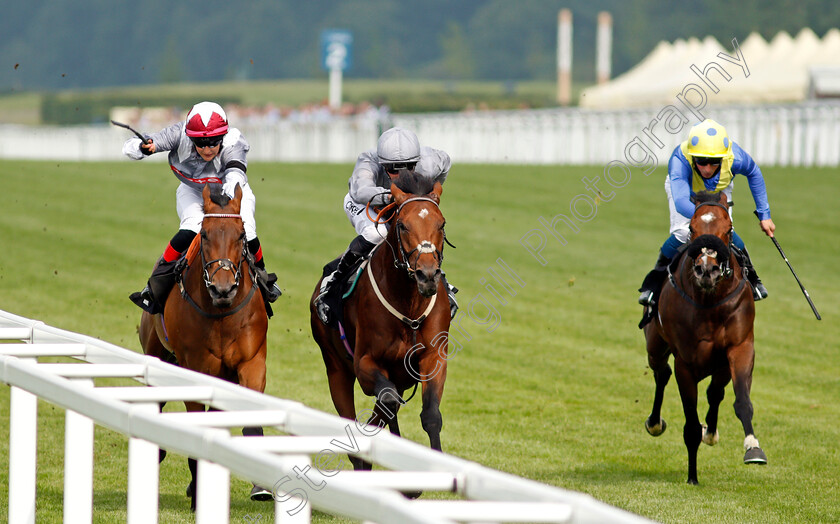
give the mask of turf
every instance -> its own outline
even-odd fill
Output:
[[[600,500],[661,522],[828,522],[840,519],[840,454],[835,446],[840,439],[840,359],[837,354],[840,279],[836,271],[840,232],[835,205],[840,199],[840,187],[833,169],[764,168],[778,238],[824,318],[817,322],[786,265],[758,228],[746,182],[735,182],[735,222],[771,295],[757,306],[755,368],[752,394],[756,434],[770,461],[765,467],[743,465],[743,433],[731,407],[734,397],[730,386],[721,409],[720,444],[699,450],[699,486],[687,486],[686,455],[681,434],[683,416],[675,381],[667,388],[663,413],[671,429],[654,439],[642,427],[653,397],[653,379],[647,367],[636,291],[667,234],[668,218],[661,169],[648,177],[634,170],[626,186],[615,188],[604,182],[603,167],[455,165],[441,197],[448,237],[458,249],[447,248],[444,270],[460,291],[460,331],[452,330],[462,349],[451,358],[443,405],[443,450],[494,468],[591,495]],[[126,298],[143,286],[153,263],[177,228],[174,201],[176,181],[160,163],[0,162],[3,205],[0,228],[4,256],[0,268],[0,309],[137,350],[138,310]],[[277,272],[284,292],[269,326],[268,393],[333,413],[320,354],[310,334],[307,302],[324,263],[342,251],[354,235],[340,207],[351,165],[251,164],[248,175],[257,197],[258,228],[269,270]],[[41,402],[39,424],[38,522],[61,522],[63,476],[63,411]],[[109,430],[96,429],[95,522],[125,521],[126,441]],[[535,247],[542,218],[549,222],[576,202],[579,215],[589,211],[577,195],[589,194],[581,178],[599,176],[603,196],[588,220],[575,220],[576,232],[561,223],[556,228],[567,244],[544,232],[543,266],[519,241],[525,236]],[[184,492],[188,477],[185,459],[170,455],[161,468],[161,522],[192,522]],[[248,484],[235,478],[231,494],[232,522],[271,516],[271,505],[246,502]],[[419,420],[420,403],[414,400],[401,411],[404,436],[427,445]],[[0,427],[8,427],[8,387],[0,387]],[[0,475],[0,514],[7,515],[7,474]],[[8,440],[0,437],[0,470],[8,471]],[[525,285],[518,284],[499,264],[500,257]],[[492,277],[491,267],[510,284],[509,291]],[[315,512],[315,522],[343,521]],[[358,398],[359,407],[370,407],[370,399]]]

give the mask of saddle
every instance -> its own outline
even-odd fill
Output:
[[[370,255],[352,266],[347,278],[340,282],[336,282],[332,284],[332,288],[323,301],[330,307],[332,320],[330,324],[330,328],[338,329],[338,322],[343,316],[343,302],[352,295],[356,287],[357,282],[370,259]],[[325,279],[336,271],[341,257],[341,255],[324,266],[323,270],[322,279]]]

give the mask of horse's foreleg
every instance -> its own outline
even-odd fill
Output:
[[[696,485],[698,481],[697,476],[697,456],[698,448],[702,438],[702,429],[697,412],[697,381],[688,366],[678,359],[675,363],[675,370],[684,412],[685,422],[683,436],[688,455],[688,483]]]
[[[650,415],[645,422],[645,427],[648,433],[653,436],[659,436],[664,432],[667,426],[665,422],[661,417],[661,409],[664,397],[664,391],[672,375],[672,371],[668,363],[670,352],[668,346],[655,330],[652,323],[646,329],[646,337],[649,366],[653,372],[655,381],[655,391],[653,404]]]
[[[374,407],[373,414],[369,420],[368,424],[380,426],[388,425],[390,431],[399,436],[399,428],[397,418],[397,414],[400,407],[405,402],[395,385],[381,372],[376,372],[374,378],[374,385],[373,392],[376,399]]]
[[[266,381],[265,354],[265,341],[252,359],[240,364],[237,369],[237,376],[238,384],[242,386],[262,393],[265,389]],[[263,427],[247,427],[242,430],[243,436],[263,436]]]
[[[702,441],[706,444],[711,446],[716,444],[719,439],[717,428],[719,413],[719,407],[725,395],[725,388],[730,380],[730,373],[728,368],[722,368],[714,373],[706,392],[708,404],[708,411],[705,419],[706,425],[703,429],[702,436]]]
[[[752,423],[753,413],[753,407],[750,396],[754,358],[754,351],[751,340],[729,352],[730,368],[735,395],[734,410],[742,424],[745,435],[744,445],[745,451],[744,464],[767,464],[766,456],[759,446],[759,442],[755,436]]]
[[[440,451],[442,450],[440,436],[442,429],[442,416],[439,408],[442,397],[447,370],[446,361],[436,352],[430,352],[419,360],[420,377],[429,377],[422,381],[422,408],[420,416],[423,429],[428,434],[431,448]]]

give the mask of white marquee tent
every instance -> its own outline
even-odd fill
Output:
[[[809,97],[809,86],[813,85],[812,74],[840,69],[840,31],[831,28],[821,39],[809,28],[804,28],[794,38],[784,31],[774,36],[769,43],[756,33],[751,34],[736,47],[729,41],[725,47],[710,35],[702,40],[692,38],[671,43],[662,41],[636,66],[609,82],[585,89],[581,94],[579,102],[581,107],[601,109],[644,107],[677,103],[676,97],[692,84],[703,89],[710,104],[797,102]],[[708,79],[720,90],[716,93],[691,69],[692,65],[701,71],[706,70]],[[717,64],[730,76],[729,80],[717,70],[706,67],[713,63]],[[744,62],[750,74],[743,67]],[[722,55],[730,57],[727,61]]]

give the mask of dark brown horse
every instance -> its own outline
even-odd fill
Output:
[[[266,380],[265,361],[266,357],[267,313],[254,280],[242,219],[239,214],[242,194],[240,187],[236,187],[234,199],[230,199],[220,191],[221,184],[207,184],[203,191],[205,213],[201,229],[187,255],[188,265],[181,274],[179,284],[172,289],[166,301],[163,313],[155,316],[143,311],[139,333],[144,353],[168,361],[173,353],[179,366],[226,380],[260,392],[264,391]],[[192,480],[187,492],[195,508],[196,460],[189,459]],[[271,500],[271,492],[255,486],[251,497],[258,500]],[[194,402],[185,402],[187,411],[205,411],[205,405]],[[243,435],[262,435],[262,428],[244,428]]]
[[[354,384],[357,379],[364,394],[376,398],[369,424],[383,427],[387,424],[392,433],[400,435],[396,413],[402,404],[404,391],[422,382],[421,423],[430,440],[431,449],[441,450],[440,436],[442,419],[439,407],[447,371],[448,332],[451,318],[447,293],[441,271],[445,220],[438,206],[442,190],[439,182],[434,185],[421,177],[400,177],[398,185],[392,185],[393,209],[386,238],[374,251],[353,292],[344,304],[341,328],[346,336],[346,345],[339,331],[326,326],[319,320],[315,307],[311,306],[311,325],[314,338],[320,347],[326,368],[331,396],[338,415],[355,420]],[[351,456],[355,469],[370,469],[370,464]],[[312,298],[321,291],[319,280]]]
[[[732,240],[732,224],[726,194],[700,192],[695,199],[696,209],[690,223],[690,243],[661,291],[658,314],[645,328],[649,366],[653,370],[656,386],[652,411],[645,423],[646,430],[653,436],[659,436],[667,427],[660,414],[664,390],[672,373],[668,362],[670,355],[674,355],[675,371],[685,416],[683,436],[688,453],[688,484],[697,484],[697,453],[700,441],[713,446],[718,440],[717,426],[719,406],[724,397],[726,385],[732,380],[735,396],[734,410],[744,429],[745,463],[764,464],[768,461],[754,434],[752,423],[753,409],[750,397],[754,359],[754,299],[743,270],[729,246]],[[704,427],[699,421],[697,411],[698,383],[709,375],[712,379],[706,391],[709,406]]]

